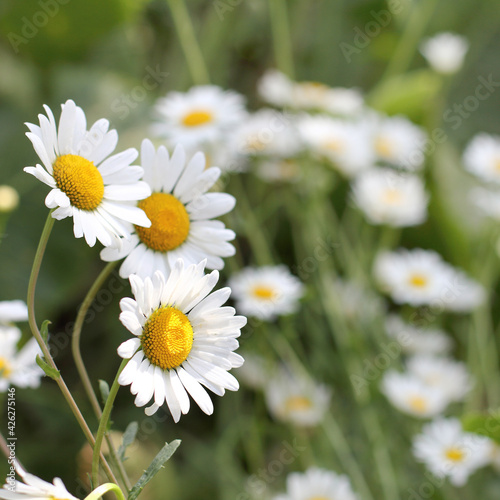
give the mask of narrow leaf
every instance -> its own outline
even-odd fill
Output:
[[[488,437],[500,445],[500,413],[496,413],[491,413],[487,415],[486,414],[474,413],[468,414],[462,417],[462,426],[465,431]]]
[[[122,442],[118,450],[118,457],[122,462],[126,460],[125,456],[126,448],[132,444],[136,436],[138,429],[138,422],[131,422],[127,427],[124,433],[123,437]]]
[[[46,320],[42,323],[41,327],[40,332],[43,340],[45,344],[48,344],[48,336],[49,334],[48,327],[51,323],[51,321],[50,320]]]
[[[103,405],[105,405],[110,391],[108,383],[105,381],[100,379],[98,382],[99,384],[99,388]]]
[[[133,487],[128,496],[128,500],[135,500],[145,486],[159,471],[163,466],[165,462],[169,460],[180,444],[181,440],[173,440],[170,444],[166,443],[162,450],[157,455],[148,468]]]
[[[60,378],[60,372],[56,369],[47,364],[44,359],[42,359],[38,354],[36,357],[36,362],[41,369],[45,372],[45,374],[54,380],[56,380]]]

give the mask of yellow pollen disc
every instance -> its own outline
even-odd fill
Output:
[[[185,115],[182,119],[182,124],[187,127],[195,127],[209,123],[213,121],[213,115],[211,112],[203,110],[195,110]]]
[[[422,413],[426,411],[427,409],[427,402],[424,397],[418,396],[411,396],[409,399],[409,404],[410,408],[418,413]]]
[[[183,204],[175,196],[165,193],[154,193],[147,198],[139,202],[138,207],[144,211],[152,223],[150,228],[135,226],[136,232],[142,242],[148,247],[156,251],[165,252],[175,249],[185,241],[189,233],[190,223],[189,216]]]
[[[89,211],[95,210],[100,204],[104,195],[104,186],[102,175],[92,162],[78,155],[67,154],[58,157],[53,165],[53,177],[58,188],[68,196],[72,205],[79,209]]]
[[[383,200],[387,203],[392,205],[393,204],[399,204],[402,200],[401,192],[396,189],[387,189],[383,194]]]
[[[494,164],[494,169],[498,172],[500,172],[500,158],[496,158],[498,159],[495,159]]]
[[[313,406],[311,400],[304,396],[292,396],[286,400],[285,405],[288,411],[304,411],[309,409]]]
[[[390,142],[386,139],[380,137],[375,140],[375,149],[377,153],[381,156],[385,157],[389,157],[392,156],[393,152],[393,148]]]
[[[313,81],[307,81],[299,84],[300,89],[306,92],[310,92],[317,93],[319,92],[322,93],[326,92],[329,88],[328,86],[322,83]]]
[[[4,377],[5,378],[9,377],[12,371],[10,365],[10,364],[7,359],[3,358],[0,357],[0,377]]]
[[[266,299],[271,300],[276,297],[276,293],[271,287],[262,285],[260,286],[255,286],[252,290],[253,295],[258,298],[261,299]]]
[[[324,148],[330,151],[339,153],[343,148],[343,146],[342,142],[337,139],[330,139],[323,144]]]
[[[266,144],[259,137],[255,135],[256,136],[250,136],[246,141],[246,145],[245,143],[246,148],[249,153],[257,152],[261,152],[265,150],[266,148]]]
[[[186,315],[174,307],[166,306],[156,310],[149,318],[143,328],[143,332],[140,338],[143,352],[148,359],[153,365],[158,366],[164,370],[168,369],[172,369],[181,365],[187,358],[191,350],[193,342],[193,330],[190,322]]]
[[[465,454],[464,451],[458,448],[450,448],[446,450],[445,454],[446,458],[454,462],[461,462],[465,458]]]
[[[413,286],[418,288],[422,288],[426,286],[428,282],[428,281],[427,277],[421,274],[414,273],[416,274],[411,275],[409,279],[409,283]]]

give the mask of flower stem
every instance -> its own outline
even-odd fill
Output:
[[[96,295],[112,272],[115,268],[118,261],[107,263],[89,290],[79,310],[76,318],[72,336],[72,352],[75,364],[86,393],[97,418],[100,419],[102,415],[102,411],[81,355],[80,344],[81,333],[86,314]],[[110,457],[114,466],[116,467],[123,483],[128,490],[132,487],[122,462],[118,457],[113,442],[107,435],[106,440],[110,453]]]
[[[123,493],[119,487],[115,484],[111,483],[105,483],[94,490],[83,500],[97,500],[103,496],[106,492],[113,491],[117,499],[120,500],[125,500]]]
[[[112,385],[102,413],[96,437],[95,444],[93,451],[92,466],[92,483],[94,487],[98,484],[99,476],[99,469],[100,449],[106,432],[114,401],[118,392],[120,386],[118,383],[118,379],[120,374],[128,362],[129,360],[125,358],[120,365]]]
[[[189,69],[193,82],[197,85],[209,84],[210,80],[208,72],[200,47],[196,38],[194,28],[186,6],[183,0],[166,0],[169,5],[177,32]]]
[[[278,69],[293,79],[294,77],[294,69],[292,51],[290,32],[288,18],[288,14],[285,0],[269,0],[269,7],[271,27],[276,64]]]
[[[52,218],[52,212],[50,212],[47,218],[39,243],[35,256],[29,281],[27,297],[28,315],[29,326],[43,353],[45,362],[49,364],[54,370],[58,371],[57,367],[51,355],[49,350],[42,337],[37,325],[35,315],[35,292],[37,280],[44,254],[48,241],[55,219]],[[64,381],[63,376],[58,376],[55,380],[65,399],[81,428],[87,440],[94,447],[94,438],[84,418]],[[117,483],[116,478],[102,455],[105,473],[111,481]]]

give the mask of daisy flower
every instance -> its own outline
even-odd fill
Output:
[[[338,474],[334,472],[312,466],[303,473],[292,473],[287,476],[286,485],[286,494],[275,496],[274,500],[342,500],[357,500],[357,496],[353,491],[349,480],[347,476]]]
[[[227,371],[242,365],[244,358],[233,352],[238,346],[239,331],[246,323],[246,317],[236,315],[233,307],[222,307],[232,291],[227,287],[210,294],[219,279],[217,270],[204,276],[205,261],[185,268],[183,260],[177,260],[167,281],[159,270],[144,280],[134,274],[129,277],[135,299],[125,298],[120,301],[121,312],[120,321],[135,337],[124,342],[118,348],[119,357],[130,360],[119,376],[118,383],[123,386],[130,385],[131,394],[136,395],[135,406],[142,407],[153,398],[153,404],[144,411],[148,415],[152,415],[166,402],[175,422],[179,421],[181,414],[187,414],[190,406],[189,394],[206,414],[213,414],[213,404],[204,387],[220,396],[224,395],[225,389],[235,391],[239,388],[238,381]]]
[[[465,168],[481,180],[487,182],[500,183],[500,137],[482,133],[475,136],[468,145],[464,152],[463,157]]]
[[[150,222],[143,211],[132,204],[150,195],[150,190],[147,184],[139,180],[144,172],[141,167],[129,165],[137,158],[137,151],[132,148],[117,154],[110,156],[116,147],[119,136],[115,130],[108,130],[109,122],[104,119],[97,120],[87,132],[85,113],[70,99],[62,107],[60,119],[57,127],[52,111],[48,106],[44,106],[47,116],[39,115],[39,126],[27,123],[30,132],[26,133],[44,166],[25,167],[24,171],[33,175],[52,189],[45,199],[46,206],[54,211],[51,216],[58,220],[72,216],[74,220],[74,234],[76,238],[84,237],[89,246],[93,246],[97,239],[105,246],[111,245],[118,237],[128,235],[123,223],[131,223],[149,228]]]
[[[216,167],[211,167],[205,170],[205,156],[201,153],[196,153],[188,163],[183,146],[177,146],[171,157],[165,147],[161,146],[156,151],[150,140],[142,141],[141,156],[145,181],[151,186],[152,194],[140,202],[139,206],[151,221],[151,227],[147,228],[136,226],[135,232],[120,244],[101,250],[101,258],[106,261],[114,261],[126,257],[118,272],[124,279],[135,273],[143,278],[152,275],[155,270],[160,270],[165,276],[169,275],[177,259],[182,258],[188,264],[195,264],[206,258],[208,269],[221,269],[225,266],[222,257],[234,256],[235,248],[228,242],[235,238],[235,232],[225,228],[224,223],[212,219],[231,211],[235,204],[234,196],[223,193],[206,193],[219,178],[221,171]]]
[[[205,143],[223,139],[224,134],[230,131],[246,119],[246,114],[243,97],[234,91],[226,91],[217,86],[207,85],[194,87],[185,93],[177,92],[171,92],[164,97],[158,100],[155,106],[155,113],[158,121],[153,125],[153,130],[156,135],[166,138],[172,144],[182,144],[187,147],[191,146],[195,147]]]
[[[444,358],[426,355],[418,355],[410,358],[407,362],[409,372],[418,378],[424,383],[429,386],[437,389],[444,394],[447,400],[455,402],[463,400],[472,387],[472,381],[470,376],[464,363]]]
[[[484,215],[492,218],[496,221],[500,220],[500,191],[497,189],[493,189],[478,187],[474,187],[469,193],[469,199],[482,213]],[[499,165],[500,167],[500,160]]]
[[[20,388],[37,388],[40,384],[40,380],[44,373],[40,367],[36,363],[36,355],[43,355],[37,343],[34,338],[30,339],[18,352],[17,345],[21,338],[21,332],[18,328],[11,326],[0,326],[0,392],[5,392],[11,384]]]
[[[300,427],[311,427],[319,424],[328,410],[330,402],[331,392],[326,386],[319,384],[308,378],[294,374],[292,374],[283,369],[269,379],[265,389],[266,401],[270,412],[275,418],[281,421],[291,423]]]
[[[13,322],[26,321],[28,320],[28,311],[26,303],[20,300],[15,300],[11,301],[0,301],[0,325],[5,325],[9,324]]]
[[[16,463],[15,466],[17,474],[20,476],[23,482],[8,478],[7,482],[0,491],[0,499],[11,500],[25,500],[29,499],[38,500],[52,500],[56,499],[73,500],[79,500],[68,492],[64,484],[60,478],[54,478],[53,483],[49,483],[28,472],[24,471],[20,465]]]
[[[231,277],[229,281],[229,285],[233,291],[234,297],[237,303],[237,308],[244,314],[264,320],[272,320],[281,315],[291,314],[298,309],[300,299],[304,293],[304,286],[297,277],[291,274],[287,267],[283,265],[277,266],[266,266],[258,268],[246,268]]]
[[[449,32],[444,32],[436,35],[423,41],[420,46],[420,51],[430,65],[436,72],[444,74],[451,74],[457,72],[462,66],[466,54],[469,48],[469,43],[465,37]]]
[[[385,322],[386,333],[391,337],[397,339],[403,351],[409,354],[416,354],[439,355],[448,353],[451,349],[453,344],[451,338],[443,331],[438,329],[422,328],[406,323],[396,315],[390,315]]]
[[[384,224],[395,227],[404,227],[417,225],[423,223],[427,217],[427,211],[428,197],[425,191],[423,182],[414,174],[400,174],[387,168],[377,168],[368,170],[359,174],[353,182],[353,197],[355,202],[372,224]]]
[[[422,167],[424,160],[424,156],[423,149],[427,138],[425,132],[419,127],[415,125],[406,118],[402,116],[385,117],[381,116],[372,120],[372,147],[379,161],[393,166],[412,171],[418,170]]]
[[[436,388],[429,386],[414,375],[399,373],[393,370],[385,372],[382,380],[381,389],[384,394],[394,407],[407,414],[421,418],[427,418],[436,416],[442,413],[446,408],[450,402],[443,392]]]
[[[350,122],[325,116],[303,116],[298,122],[298,129],[305,143],[313,153],[331,163],[334,168],[347,177],[353,177],[361,171],[370,167],[374,164],[375,159],[371,145],[367,127],[360,123]]]
[[[490,459],[491,449],[491,444],[488,438],[463,431],[461,424],[457,418],[443,419],[441,418],[424,426],[422,433],[415,437],[413,443],[413,452],[416,458],[427,466],[430,471],[438,477],[448,477],[453,486],[463,486],[471,474],[488,463]]]

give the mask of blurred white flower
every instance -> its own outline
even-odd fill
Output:
[[[340,475],[334,472],[312,466],[303,473],[294,472],[287,476],[286,486],[286,494],[276,495],[273,500],[358,500],[358,496],[353,491],[348,477],[344,475]]]
[[[404,322],[402,319],[395,315],[389,315],[385,323],[387,334],[392,338],[396,339],[400,345],[403,352],[410,354],[427,354],[436,355],[448,353],[452,347],[452,339],[442,330],[432,328],[420,328]]]
[[[427,418],[436,416],[441,414],[449,404],[449,399],[447,399],[444,393],[437,388],[432,387],[425,383],[417,377],[411,374],[405,373],[400,373],[393,370],[389,370],[384,374],[381,385],[381,390],[389,400],[391,404],[404,413],[421,418]]]
[[[217,86],[211,85],[193,87],[184,93],[174,91],[159,99],[155,106],[155,114],[156,122],[151,129],[156,135],[167,139],[172,147],[181,144],[187,147],[199,146],[204,144],[223,139],[225,133],[230,131],[246,119],[246,114],[243,96],[233,91],[226,91]]]
[[[410,374],[415,376],[428,386],[439,390],[445,397],[448,402],[455,402],[463,400],[472,387],[472,380],[465,364],[464,363],[440,357],[425,355],[416,355],[407,360],[407,366]]]
[[[310,427],[318,425],[322,420],[329,407],[331,394],[331,390],[324,385],[320,384],[305,376],[293,373],[285,369],[281,368],[269,379],[266,385],[265,390],[266,401],[270,412],[274,418],[283,422],[288,422],[300,427]]]
[[[21,300],[14,300],[10,301],[0,301],[0,325],[5,325],[9,324],[13,322],[26,321],[28,320],[28,310],[27,306],[25,302]]]
[[[469,199],[483,214],[496,220],[496,221],[500,220],[500,190],[480,187],[475,187],[469,191]]]
[[[301,178],[301,169],[298,161],[294,159],[278,159],[260,160],[256,166],[256,173],[264,181],[272,183],[277,182],[288,182],[293,183],[298,182]]]
[[[268,360],[257,354],[245,352],[241,354],[245,361],[243,365],[235,369],[234,374],[237,379],[253,389],[263,389],[271,378],[274,368]]]
[[[439,477],[448,477],[454,486],[463,486],[467,481],[470,475],[478,469],[486,465],[490,460],[491,444],[488,438],[463,431],[460,421],[454,418],[446,419],[440,418],[424,426],[422,432],[413,439],[413,451],[416,458],[425,464],[432,473]]]
[[[304,141],[312,152],[328,161],[346,177],[353,177],[359,172],[372,166],[375,160],[370,141],[369,131],[363,124],[344,120],[336,119],[322,115],[309,116],[304,114],[298,121],[298,129]]]
[[[355,202],[364,213],[369,221],[374,224],[385,224],[396,227],[414,226],[423,223],[427,217],[428,196],[425,191],[423,182],[416,175],[399,173],[387,168],[377,168],[362,172],[353,180],[353,197]]]
[[[420,51],[432,68],[439,73],[450,74],[457,72],[462,67],[464,58],[469,48],[469,43],[465,37],[449,32],[443,32],[424,40],[420,45]]]
[[[233,296],[237,303],[237,307],[243,314],[256,317],[263,320],[274,320],[277,316],[291,314],[299,308],[299,301],[304,292],[304,286],[298,278],[291,274],[287,267],[283,265],[277,266],[265,266],[258,268],[246,268],[231,276],[229,284],[233,292]]]
[[[463,157],[465,168],[471,173],[483,181],[488,182],[500,183],[500,137],[491,135],[484,133],[480,133],[473,138],[465,149]]]
[[[17,191],[13,187],[6,185],[0,185],[0,212],[7,213],[12,211],[16,209],[19,204],[19,195]]]
[[[21,337],[21,332],[17,327],[11,326],[0,326],[0,392],[5,392],[11,384],[20,388],[36,388],[40,385],[41,377],[45,374],[42,370],[36,363],[36,355],[42,355],[41,350],[36,340],[32,337],[18,352],[17,345]]]

